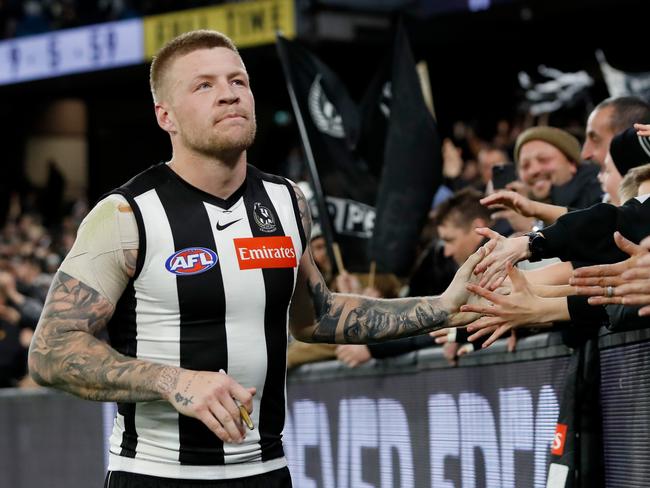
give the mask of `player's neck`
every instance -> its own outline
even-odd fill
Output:
[[[169,163],[170,168],[186,181],[197,188],[219,198],[226,199],[238,189],[246,178],[246,168],[247,162],[245,150],[236,160],[227,162],[194,154],[185,153],[181,155],[175,152]]]

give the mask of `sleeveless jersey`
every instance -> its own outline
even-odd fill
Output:
[[[118,303],[108,328],[112,347],[130,357],[196,370],[216,372],[223,369],[244,387],[257,387],[252,418],[256,429],[247,431],[243,444],[224,443],[198,420],[180,414],[166,401],[119,403],[110,442],[109,469],[181,479],[224,479],[251,476],[286,466],[282,445],[286,400],[286,354],[289,304],[295,285],[298,267],[306,242],[294,191],[287,179],[263,173],[249,164],[244,184],[226,201],[199,190],[183,180],[164,163],[150,168],[112,192],[123,195],[132,207],[138,226],[140,243],[135,274]]]

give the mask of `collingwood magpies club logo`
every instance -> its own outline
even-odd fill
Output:
[[[253,212],[254,220],[261,230],[265,232],[272,232],[276,230],[276,224],[272,212],[266,207],[257,202],[254,203]]]
[[[322,88],[320,81],[322,76],[319,73],[314,80],[310,88],[308,96],[308,107],[313,121],[318,130],[331,136],[337,138],[343,138],[345,134],[341,116],[334,105],[330,102]]]

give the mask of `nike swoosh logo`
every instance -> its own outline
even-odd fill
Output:
[[[220,225],[219,222],[217,222],[216,227],[218,231],[221,231],[232,225],[237,222],[238,222],[243,219],[241,219],[241,218],[234,221],[232,221],[223,225]]]

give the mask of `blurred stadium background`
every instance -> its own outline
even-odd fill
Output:
[[[204,27],[221,29],[239,45],[250,75],[257,105],[258,137],[248,160],[263,170],[291,176],[301,158],[299,136],[274,42],[276,29],[300,41],[340,75],[354,99],[359,100],[390,44],[396,19],[403,18],[416,59],[426,61],[440,135],[453,138],[460,122],[488,141],[496,136],[499,120],[513,124],[531,116],[531,100],[527,98],[520,73],[527,73],[534,84],[550,80],[538,72],[542,64],[566,74],[584,71],[593,82],[556,110],[541,115],[546,123],[569,128],[582,138],[586,117],[592,107],[610,93],[596,53],[601,50],[610,65],[626,73],[650,72],[648,29],[650,2],[641,0],[256,0],[244,2],[112,0],[0,0],[0,126],[1,142],[0,214],[3,227],[16,205],[39,212],[47,223],[58,227],[61,240],[73,236],[74,221],[104,193],[150,165],[170,158],[168,136],[156,125],[148,83],[148,60],[162,42],[183,31]],[[499,348],[463,362],[453,371],[436,351],[423,351],[351,372],[330,363],[305,367],[290,377],[287,452],[297,488],[328,487],[547,487],[548,453],[558,414],[571,350],[552,333],[524,339],[513,355]],[[38,389],[10,388],[0,391],[0,485],[13,488],[99,486],[103,480],[106,434],[113,408]],[[601,350],[607,487],[650,487],[650,421],[648,405],[648,333],[637,331],[600,337]],[[70,229],[60,222],[71,215]],[[359,417],[358,408],[372,413]]]

